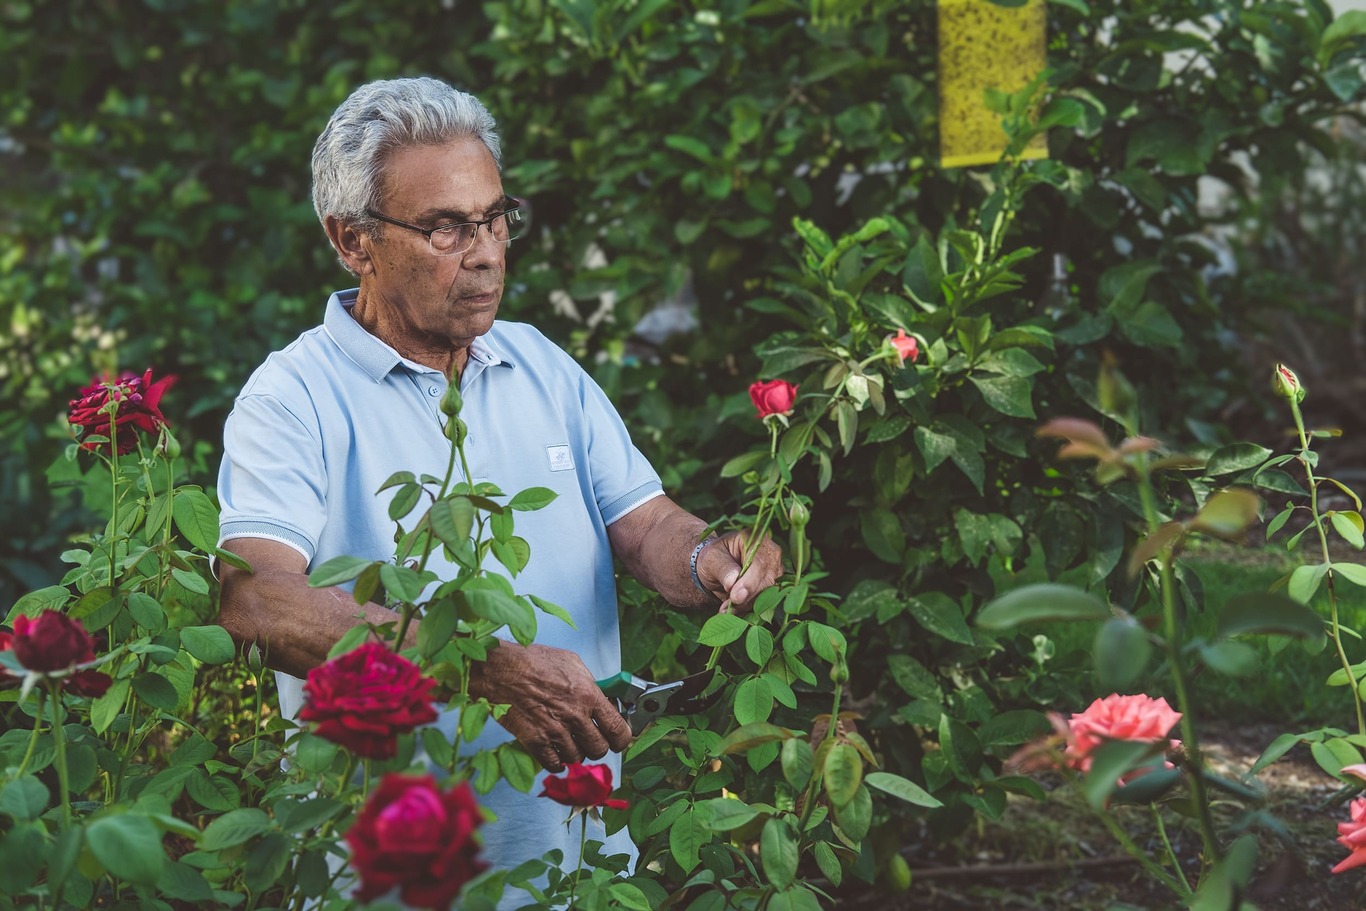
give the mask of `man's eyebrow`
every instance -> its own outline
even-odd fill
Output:
[[[477,215],[463,209],[433,208],[424,211],[418,216],[419,220],[430,222],[436,224],[443,224],[467,222],[488,216],[507,208],[508,200],[507,196],[500,196],[497,200],[486,207]]]

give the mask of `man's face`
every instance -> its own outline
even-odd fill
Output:
[[[362,292],[384,311],[386,340],[400,350],[462,348],[491,328],[503,292],[505,245],[494,241],[485,226],[478,229],[474,245],[463,254],[439,256],[432,253],[426,236],[394,225],[385,225],[380,239],[366,238],[374,272],[362,277]],[[443,145],[400,150],[391,153],[385,167],[384,194],[376,211],[392,218],[425,228],[483,219],[503,209],[504,195],[498,168],[486,147],[474,138]]]

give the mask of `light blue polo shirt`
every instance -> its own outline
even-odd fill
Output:
[[[356,290],[332,294],[322,323],[265,361],[248,380],[227,420],[218,488],[222,509],[221,540],[252,536],[281,542],[302,553],[310,570],[339,554],[385,560],[393,557],[395,525],[387,513],[396,489],[375,493],[396,470],[444,477],[450,451],[438,405],[448,386],[444,374],[406,359],[355,322],[350,313]],[[531,545],[530,563],[512,582],[517,593],[537,595],[564,607],[578,628],[539,613],[536,642],[577,652],[597,680],[621,671],[615,579],[607,526],[663,491],[658,476],[636,448],[608,398],[571,357],[529,325],[498,320],[486,335],[474,341],[461,380],[467,456],[475,481],[491,480],[509,496],[532,486],[548,487],[560,495],[543,510],[515,513],[515,532]],[[558,846],[573,869],[579,833],[565,830],[566,808],[539,797],[539,784],[527,795],[502,783],[482,800],[500,819],[485,829],[485,857],[504,870]],[[302,681],[277,673],[282,713],[294,719],[302,701]],[[512,737],[492,722],[478,746],[488,748]],[[608,840],[607,853],[634,853],[624,830]],[[428,565],[445,579],[457,571],[436,554]],[[609,754],[615,781],[620,781],[620,756]],[[439,725],[449,730],[455,713],[446,713]],[[411,529],[421,504],[403,525]]]

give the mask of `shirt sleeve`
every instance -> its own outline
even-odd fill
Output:
[[[644,503],[664,494],[659,476],[633,443],[622,419],[601,388],[585,373],[581,373],[580,393],[585,425],[594,496],[604,524],[611,525]]]
[[[326,518],[327,495],[326,473],[320,439],[313,430],[274,395],[252,394],[239,397],[225,424],[223,460],[219,471],[218,490],[221,507],[220,543],[246,536],[278,541],[298,550],[311,565]]]

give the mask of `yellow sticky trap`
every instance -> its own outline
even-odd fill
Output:
[[[1046,0],[1029,0],[1022,7],[1001,7],[987,0],[938,0],[941,165],[946,168],[996,163],[1007,147],[1007,138],[1001,126],[1001,114],[988,109],[984,101],[985,90],[996,89],[1006,93],[1017,93],[1039,75],[1046,67]],[[1047,158],[1046,136],[1039,134],[1022,151],[1020,158]]]

